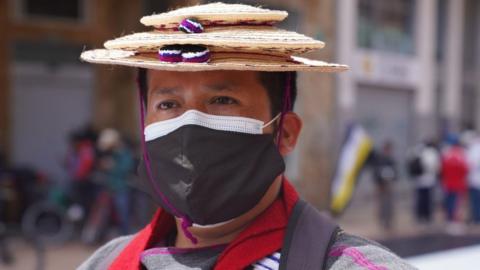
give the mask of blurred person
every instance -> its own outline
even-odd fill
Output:
[[[467,130],[462,131],[459,140],[460,138],[460,143],[466,150],[472,144],[476,137],[476,133],[474,130],[470,129],[465,129]]]
[[[10,180],[7,171],[7,164],[2,150],[0,147],[0,262],[7,265],[13,263],[13,256],[9,247],[7,240],[7,215],[6,210],[8,206],[9,197],[11,197],[9,188],[7,188],[8,184],[7,182]]]
[[[92,181],[91,177],[95,167],[95,162],[96,154],[94,142],[81,131],[76,131],[70,135],[69,142],[69,149],[65,161],[65,166],[70,179],[69,192],[74,203],[78,203],[83,210],[82,215],[88,215],[89,210],[95,194],[95,187]]]
[[[415,182],[416,188],[416,203],[415,212],[418,223],[429,223],[432,221],[433,195],[434,189],[438,182],[438,177],[440,170],[440,156],[434,141],[430,140],[417,146],[409,162],[409,168],[410,177],[412,177]]]
[[[466,154],[469,168],[468,181],[469,192],[471,220],[474,224],[480,224],[480,137],[477,135],[473,135],[471,139],[467,143],[467,150]]]
[[[97,144],[101,154],[98,163],[99,170],[102,171],[105,178],[107,188],[113,199],[114,210],[119,219],[120,231],[124,236],[130,232],[130,193],[128,185],[129,178],[132,176],[133,162],[132,153],[122,140],[120,133],[113,129],[105,129],[100,133]]]
[[[165,47],[153,42],[160,54],[138,61],[126,57],[115,63],[139,67],[138,78],[143,158],[139,168],[139,181],[160,207],[149,225],[135,235],[114,239],[96,252],[78,269],[250,269],[254,268],[277,269],[282,265],[288,269],[297,269],[307,265],[312,269],[363,269],[366,265],[371,268],[412,269],[407,263],[378,244],[341,231],[338,226],[301,199],[284,175],[285,168],[284,157],[294,150],[302,125],[300,117],[292,111],[296,95],[296,70],[326,71],[319,62],[294,63],[257,53],[250,55],[248,50],[258,46],[260,37],[269,39],[269,35],[260,35],[222,57],[209,59],[211,52],[204,47],[193,46]],[[232,41],[243,38],[235,30],[235,23],[250,22],[250,16],[237,10],[255,10],[254,14],[281,14],[286,17],[286,12],[268,10],[250,6],[216,3],[185,8],[179,11],[185,19],[172,23],[181,30],[190,33],[199,32],[220,22],[230,24],[221,28],[233,30],[228,36]],[[107,63],[100,59],[103,51],[87,51],[82,54],[83,59],[90,62]],[[172,13],[155,15],[156,23],[162,23]],[[253,26],[246,29],[245,37],[256,33]],[[215,19],[208,15],[210,10],[217,10]],[[204,13],[201,23],[192,18]],[[268,31],[277,31],[263,25],[265,19],[257,18]],[[195,41],[206,46],[206,37]],[[188,38],[189,34],[178,32],[179,37]],[[164,38],[167,33],[159,31],[159,36]],[[287,46],[285,40],[275,41]]]
[[[10,248],[9,247],[7,240],[7,225],[2,222],[0,222],[0,264],[4,264],[9,265],[13,263],[14,262],[14,258]]]
[[[460,144],[459,137],[451,133],[447,138],[447,145],[442,154],[441,169],[441,173],[442,183],[445,194],[445,205],[446,215],[448,223],[446,228],[448,233],[458,234],[463,232],[463,226],[460,219],[458,211],[458,207],[462,198],[465,194],[467,189],[467,184],[468,166],[464,150]]]
[[[81,128],[83,136],[83,138],[92,142],[95,144],[98,140],[99,135],[97,130],[93,125],[92,123],[89,123],[87,124]],[[95,145],[94,146],[95,148]]]
[[[3,150],[0,146],[0,174],[2,174],[6,172],[7,168],[7,164],[5,156],[4,152],[3,154]]]
[[[392,229],[394,214],[394,194],[393,190],[394,181],[396,181],[398,176],[397,174],[396,163],[393,156],[393,142],[387,139],[382,146],[381,151],[374,155],[373,174],[375,181],[377,190],[378,202],[378,215],[380,223],[385,229],[390,230]]]

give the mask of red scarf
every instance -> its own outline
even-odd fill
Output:
[[[289,217],[294,206],[298,199],[298,195],[292,185],[287,180],[283,180],[283,191],[281,196],[273,202],[271,206],[254,220],[251,224],[232,241],[218,258],[215,268],[216,270],[229,269],[243,269],[249,266],[255,262],[281,249],[285,232]],[[141,269],[141,265],[140,256],[143,251],[153,246],[166,236],[175,226],[175,221],[172,215],[161,209],[159,209],[149,224],[137,234],[114,261],[109,269],[112,270],[137,270]]]

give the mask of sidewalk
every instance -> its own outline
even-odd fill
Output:
[[[413,199],[412,194],[409,194],[408,190],[400,190],[395,194],[394,201],[394,211],[393,227],[391,231],[387,231],[381,227],[378,221],[378,206],[377,197],[374,190],[363,190],[361,194],[356,194],[352,200],[349,206],[346,210],[337,220],[342,228],[347,232],[361,236],[377,240],[382,240],[390,238],[404,237],[414,235],[420,233],[419,229],[413,217]],[[440,221],[441,217],[436,217],[434,219]],[[439,211],[435,213],[441,215]],[[437,227],[437,224],[432,225]]]
[[[377,197],[374,190],[364,189],[360,195],[356,194],[353,199],[350,206],[346,210],[337,220],[342,228],[347,232],[375,240],[384,244],[398,253],[410,256],[427,252],[434,250],[440,250],[467,245],[480,241],[480,226],[465,225],[464,232],[457,235],[449,235],[446,231],[446,224],[441,202],[441,194],[437,192],[436,208],[435,209],[433,222],[428,225],[422,225],[417,223],[414,216],[414,193],[412,189],[405,185],[398,188],[394,198],[394,218],[392,230],[388,231],[383,228],[379,225],[377,212],[378,206]],[[464,221],[468,216],[467,212],[468,208],[467,201],[464,200],[460,206],[460,215]],[[430,243],[421,243],[426,241]]]
[[[41,253],[34,249],[34,247],[22,239],[18,238],[9,239],[9,248],[14,257],[14,262],[12,265],[8,266],[0,264],[0,269],[5,270],[55,270],[74,269],[80,265],[86,258],[91,255],[96,248],[92,247],[87,247],[78,243],[69,243],[59,246],[48,247],[43,254],[44,266],[43,268],[38,268],[39,258],[41,258]]]

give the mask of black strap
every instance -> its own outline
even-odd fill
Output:
[[[339,229],[338,225],[324,213],[321,213],[309,204],[302,200],[299,200],[294,207],[287,226],[287,229],[281,253],[280,270],[325,269],[327,258],[327,254],[330,247],[333,243]]]

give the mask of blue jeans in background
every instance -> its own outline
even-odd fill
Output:
[[[451,222],[451,221],[455,221],[457,207],[457,203],[459,195],[457,192],[446,192],[445,203],[445,207],[447,215],[447,220]]]
[[[123,190],[121,191],[116,191],[113,195],[113,200],[115,208],[115,210],[118,216],[121,233],[122,235],[126,235],[130,233],[130,195],[128,190]]]
[[[469,190],[470,206],[471,216],[472,222],[479,224],[480,224],[480,189],[471,187]]]

